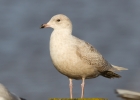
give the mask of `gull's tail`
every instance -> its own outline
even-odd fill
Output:
[[[101,74],[103,77],[110,78],[120,78],[121,76],[120,75],[115,73],[111,71],[103,71],[105,72],[101,72]]]
[[[112,64],[113,68],[113,69],[110,70],[114,71],[112,70],[116,71],[127,70],[129,69],[126,68],[117,66],[113,65]]]
[[[122,77],[118,74],[114,73],[116,71],[127,70],[129,69],[121,67],[113,65],[112,64],[112,68],[107,71],[101,72],[101,75],[107,78],[119,78]]]

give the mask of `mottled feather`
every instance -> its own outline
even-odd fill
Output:
[[[100,72],[100,76],[101,75],[108,78],[113,78],[117,77],[115,78],[120,78],[121,76],[111,71],[115,71],[114,67],[104,59],[102,55],[90,44],[89,43],[84,41],[85,40],[80,40],[79,38],[75,37],[74,37],[78,43],[79,41],[79,43],[83,45],[76,45],[76,53],[78,57],[86,63],[93,66],[93,67],[98,68],[96,69]]]

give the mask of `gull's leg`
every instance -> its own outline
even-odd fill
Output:
[[[73,86],[72,88],[73,83],[72,85],[72,80],[73,79],[69,78],[69,82],[70,94],[70,96],[71,100],[73,96],[72,95],[72,90]]]
[[[82,78],[81,90],[82,88],[81,98],[84,98],[84,88],[85,82],[85,78]]]

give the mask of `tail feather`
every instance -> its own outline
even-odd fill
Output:
[[[113,72],[117,71],[126,70],[127,70],[129,69],[121,67],[113,65],[112,64],[112,68],[107,71],[101,72],[101,75],[107,78],[120,78],[121,76]]]
[[[112,64],[113,68],[112,68],[108,71],[118,71],[125,70],[129,70],[126,68],[117,66],[113,65]]]
[[[102,76],[108,78],[120,78],[121,76],[111,71],[105,71],[101,73]]]

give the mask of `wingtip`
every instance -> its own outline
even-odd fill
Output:
[[[25,99],[20,97],[20,100],[27,100]]]

